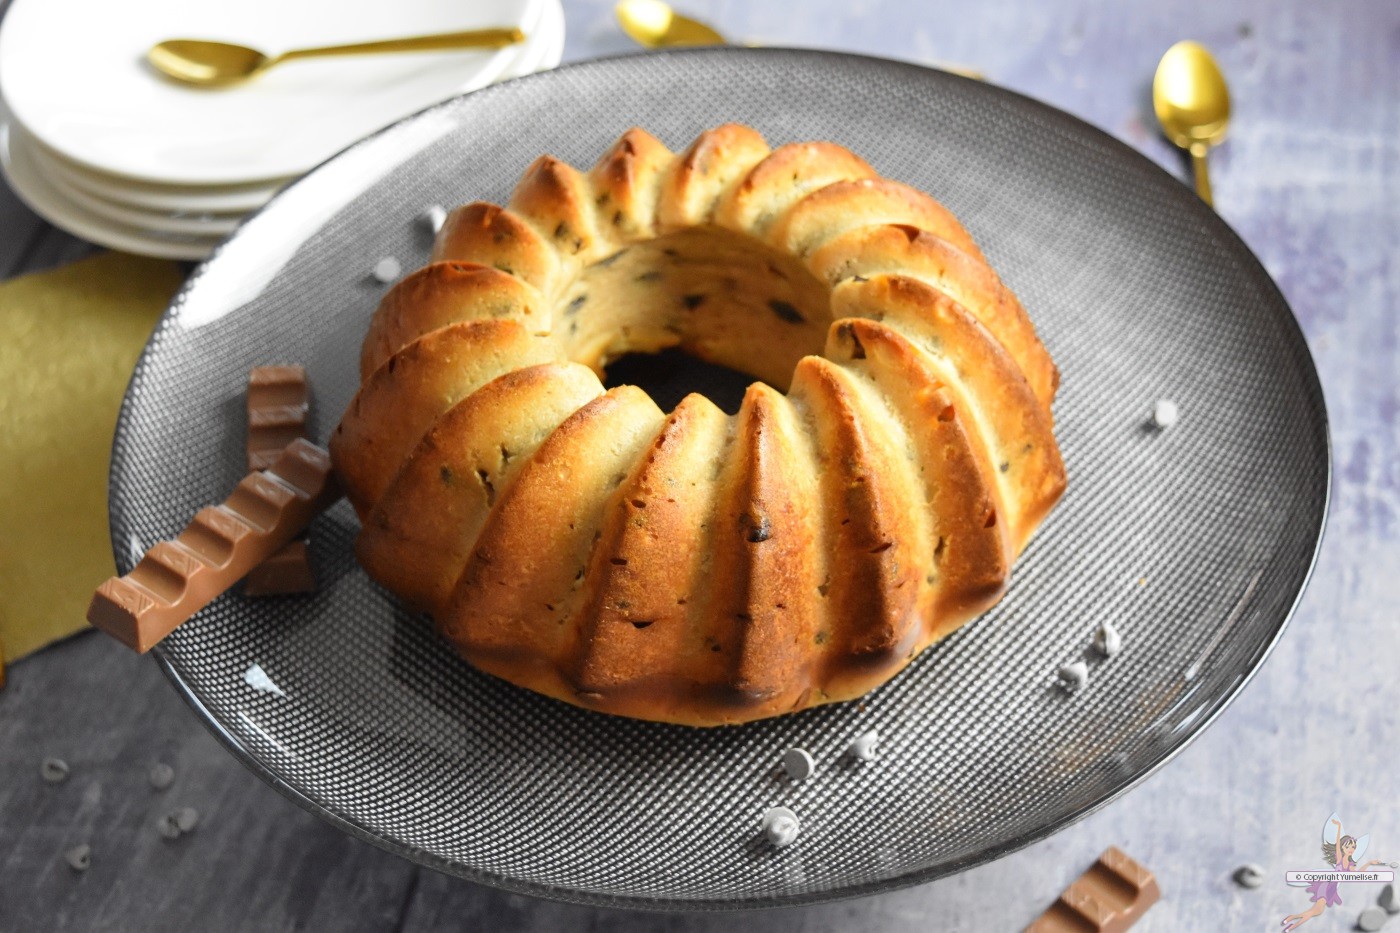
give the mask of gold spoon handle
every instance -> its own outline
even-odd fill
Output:
[[[479,48],[499,49],[521,42],[526,37],[519,28],[492,28],[350,44],[290,50],[275,57],[275,62],[313,57],[381,53]]]
[[[1208,205],[1213,206],[1213,199],[1207,161],[1208,145],[1203,142],[1198,142],[1191,145],[1189,149],[1194,173],[1195,185],[1198,196]]]

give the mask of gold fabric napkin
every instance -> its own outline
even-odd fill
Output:
[[[12,661],[85,627],[85,609],[95,587],[114,572],[107,517],[107,478],[110,450],[119,404],[142,346],[184,276],[179,264],[108,251],[58,269],[20,277],[0,285],[0,685],[5,659]]]

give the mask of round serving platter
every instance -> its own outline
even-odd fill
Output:
[[[110,502],[114,547],[123,572],[154,541],[175,534],[201,505],[220,500],[242,474],[245,375],[256,364],[305,363],[313,388],[312,439],[324,441],[356,388],[359,341],[384,287],[369,272],[386,255],[410,269],[425,261],[431,236],[418,218],[429,205],[505,200],[524,167],[544,151],[587,167],[629,126],[641,125],[678,150],[705,128],[731,121],[753,124],[773,143],[828,138],[857,151],[882,174],[933,193],[965,222],[1005,281],[1019,294],[1063,374],[1055,415],[1071,483],[1064,499],[1017,565],[1008,597],[863,700],[740,727],[703,730],[610,718],[540,697],[476,672],[360,572],[351,553],[357,522],[343,502],[313,525],[311,546],[322,586],[313,596],[254,600],[226,594],[154,650],[179,691],[239,759],[283,793],[354,835],[433,868],[479,882],[562,900],[663,909],[774,906],[873,893],[957,872],[1049,835],[1116,797],[1174,756],[1225,707],[1269,655],[1307,581],[1326,515],[1330,464],[1324,400],[1302,335],[1282,296],[1243,242],[1184,186],[1129,148],[1075,118],[1001,88],[902,63],[827,52],[719,47],[594,61],[490,87],[415,115],[351,147],[281,192],[197,269],[154,333],[129,387],[114,445]],[[799,842],[774,850],[758,834],[761,812],[781,803],[801,816]],[[795,744],[814,754],[817,773],[795,785],[776,769],[782,752]],[[841,756],[852,738],[873,728],[882,736],[879,761],[857,764]],[[1073,695],[1056,687],[1055,669],[1079,657],[1089,660],[1089,684]],[[1122,654],[1103,660],[1089,650],[1093,630],[1107,620],[1123,634]],[[1155,401],[1174,399],[1182,419],[1167,432],[1148,426]],[[257,663],[281,693],[252,690],[243,675]]]

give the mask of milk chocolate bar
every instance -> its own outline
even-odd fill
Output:
[[[304,538],[290,542],[252,569],[245,580],[243,590],[244,595],[253,597],[314,592],[317,586],[316,580],[310,565],[307,542]]]
[[[297,438],[304,437],[309,406],[309,392],[304,366],[265,366],[250,370],[246,397],[248,422],[247,445],[248,467],[249,471],[265,469],[275,461],[285,447]]]
[[[328,452],[304,439],[293,441],[270,468],[248,474],[222,504],[202,509],[176,539],[155,544],[127,576],[110,578],[97,589],[87,611],[87,621],[142,654],[226,590],[258,564],[296,537],[318,513],[332,504],[341,494],[333,477]]]
[[[1109,847],[1094,865],[1064,891],[1055,903],[1026,928],[1026,933],[1124,933],[1160,898],[1160,889],[1152,873],[1116,847]]]
[[[246,447],[249,470],[257,470],[271,464],[286,446],[297,438],[304,437],[309,406],[309,386],[303,366],[265,366],[252,369],[249,374],[246,397],[248,426]],[[316,584],[305,542],[295,540],[250,571],[244,585],[244,594],[250,596],[280,595],[315,591]]]

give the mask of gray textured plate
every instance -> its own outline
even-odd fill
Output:
[[[738,728],[706,731],[614,719],[541,698],[474,672],[357,569],[350,551],[356,523],[344,503],[315,524],[313,548],[324,584],[314,597],[255,600],[224,596],[155,651],[181,693],[240,760],[288,796],[363,839],[454,875],[533,894],[592,903],[701,908],[791,904],[885,890],[958,871],[1044,837],[1113,799],[1171,757],[1220,712],[1263,661],[1282,631],[1310,571],[1327,507],[1329,457],[1324,402],[1305,343],[1285,302],[1244,243],[1184,186],[1120,143],[1069,116],[999,88],[904,64],[811,51],[712,49],[589,62],[487,89],[419,114],[349,149],[279,195],[195,273],[157,329],[131,381],[114,446],[110,507],[117,561],[124,571],[152,541],[174,534],[200,505],[219,500],[241,475],[244,378],[254,364],[304,361],[314,384],[313,438],[324,440],[355,388],[358,343],[382,289],[367,273],[386,254],[412,268],[424,260],[429,239],[415,217],[429,204],[504,199],[526,164],[546,150],[585,167],[626,127],[641,124],[678,149],[706,127],[733,120],[756,125],[771,142],[831,138],[864,155],[881,173],[934,193],[961,217],[1029,310],[1064,375],[1056,416],[1071,479],[1068,494],[1017,567],[1009,597],[865,700]],[[1112,661],[1092,660],[1089,687],[1073,697],[1054,688],[1054,668],[1086,653],[1094,626],[1107,619],[1124,633],[1125,651]],[[771,851],[756,836],[760,812],[782,802],[800,813],[804,829],[798,845]],[[775,775],[779,754],[793,744],[810,749],[820,768],[796,788]],[[875,726],[883,738],[881,760],[861,767],[837,761],[852,736]],[[1177,400],[1182,423],[1160,435],[1144,423],[1158,397]],[[256,661],[286,695],[254,693],[241,676]]]

